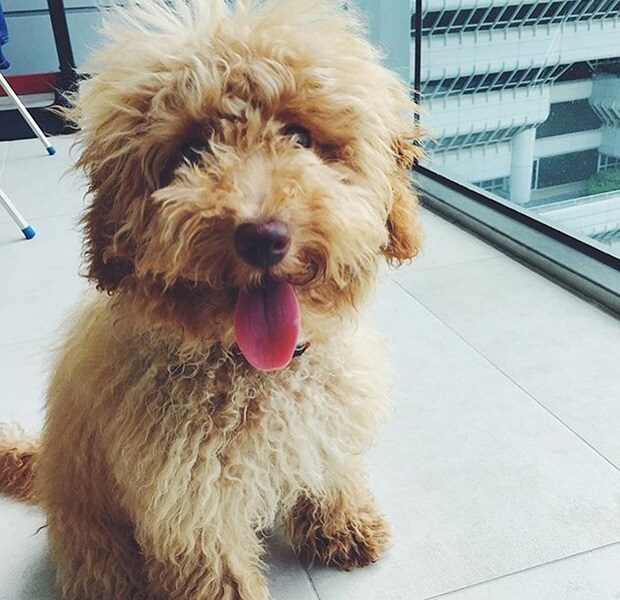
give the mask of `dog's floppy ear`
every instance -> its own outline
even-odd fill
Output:
[[[89,179],[89,189],[92,199],[81,219],[84,233],[84,256],[86,263],[86,277],[97,284],[97,288],[111,293],[119,287],[122,281],[134,272],[133,259],[135,252],[135,232],[146,218],[146,208],[138,190],[145,184],[139,176],[140,167],[133,159],[131,154],[123,160],[114,161],[107,158],[104,153],[112,154],[112,149],[102,138],[99,143],[87,143],[76,165],[85,171]]]
[[[389,241],[383,251],[389,263],[398,265],[416,256],[421,244],[421,233],[417,216],[418,199],[411,180],[411,170],[416,159],[421,157],[421,150],[412,144],[411,139],[416,139],[414,134],[410,139],[402,138],[394,140],[392,147],[395,160],[395,168],[391,176],[392,204],[387,221],[387,227],[389,234]]]
[[[99,197],[87,210],[81,219],[85,236],[85,245],[84,254],[87,264],[86,277],[96,283],[98,289],[104,290],[110,293],[118,288],[122,280],[133,272],[133,265],[129,259],[110,255],[110,250],[113,238],[118,228],[114,220],[110,218],[110,213],[105,208],[109,203]]]
[[[111,293],[118,289],[127,277],[133,275],[136,255],[151,213],[149,198],[154,189],[154,182],[150,172],[157,170],[149,168],[158,155],[149,150],[154,146],[145,143],[146,117],[152,93],[145,83],[141,93],[128,94],[114,69],[81,83],[79,95],[72,97],[72,106],[64,111],[65,117],[76,125],[79,154],[75,167],[85,173],[88,181],[89,202],[81,218],[84,236],[85,275],[101,289]]]

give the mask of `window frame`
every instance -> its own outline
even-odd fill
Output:
[[[416,165],[413,174],[413,180],[421,196],[422,204],[431,210],[457,223],[516,259],[535,269],[570,290],[620,316],[620,258],[603,249],[597,242],[579,234],[571,232],[497,196],[450,178],[434,170],[431,166]],[[412,71],[413,75],[414,98],[419,105],[423,106],[421,74],[422,70],[423,0],[416,0],[413,4],[414,15],[407,15],[414,26],[414,46]],[[419,123],[419,113],[415,119]]]

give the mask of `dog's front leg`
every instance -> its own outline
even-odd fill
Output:
[[[312,564],[316,561],[328,566],[332,566],[344,570],[365,566],[377,560],[389,542],[389,529],[383,517],[376,508],[374,499],[367,487],[360,457],[352,456],[345,464],[332,469],[330,480],[326,492],[322,495],[303,493],[285,521],[285,532],[289,542],[298,553]]]
[[[148,600],[268,600],[269,596],[267,585],[261,571],[261,561],[262,547],[256,534],[243,520],[235,519],[223,526],[221,521],[217,528],[209,527],[199,532],[194,540],[181,540],[175,536],[165,539],[159,535],[146,542],[142,541],[143,551],[147,558]]]

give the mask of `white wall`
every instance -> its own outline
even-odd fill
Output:
[[[598,149],[601,144],[601,130],[589,130],[591,131],[576,132],[568,134],[537,139],[535,142],[534,153],[534,158],[542,158],[595,149]]]
[[[620,19],[606,19],[589,22],[578,22],[556,25],[508,29],[451,35],[424,36],[423,40],[422,57],[422,81],[469,74],[515,70],[534,66],[564,64],[587,60],[616,57],[619,53]]]
[[[552,104],[579,100],[587,99],[592,95],[593,83],[591,79],[586,80],[581,80],[555,83],[551,86],[550,93],[550,101]]]
[[[508,128],[517,126],[542,124],[548,117],[550,109],[550,86],[540,86],[535,88],[526,88],[462,95],[454,95],[442,98],[429,99],[424,102],[425,112],[422,121],[438,137],[443,137],[466,133]]]
[[[425,5],[426,10],[432,12],[446,10],[452,10],[472,8],[472,7],[479,8],[486,7],[493,4],[498,5],[497,0],[426,0]],[[506,1],[502,1],[501,5],[519,5],[523,3],[518,0],[510,0]]]
[[[620,127],[603,126],[600,148],[600,153],[620,158]]]
[[[620,191],[617,192],[559,203],[537,210],[538,214],[560,224],[568,229],[588,235],[600,234],[609,231],[620,229]]]
[[[486,147],[478,147],[456,151],[440,153],[431,157],[428,166],[443,174],[452,176],[457,180],[469,183],[509,176],[511,168],[511,152],[509,142]]]

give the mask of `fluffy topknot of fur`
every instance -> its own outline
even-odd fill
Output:
[[[225,21],[238,23],[239,27],[279,25],[302,26],[305,32],[312,33],[313,26],[320,28],[321,35],[330,32],[336,36],[340,36],[345,32],[362,33],[361,20],[352,7],[344,7],[342,2],[334,0],[254,0],[130,0],[121,7],[111,7],[107,13],[115,18],[106,20],[104,30],[108,35],[108,39],[119,39],[118,34],[121,30],[147,33],[151,34],[156,33],[174,35],[180,31],[193,32],[201,36],[210,35]],[[330,22],[330,30],[325,29],[326,20]]]
[[[187,60],[188,43],[198,50],[204,48],[206,40],[212,39],[219,30],[225,30],[232,38],[243,39],[250,31],[254,35],[264,32],[267,36],[276,28],[298,29],[300,35],[310,39],[315,38],[320,45],[335,50],[342,48],[351,53],[351,42],[355,45],[355,53],[369,60],[378,59],[379,53],[364,40],[365,26],[360,14],[351,7],[344,8],[341,2],[334,0],[235,0],[130,0],[121,7],[110,7],[106,11],[101,30],[105,43],[105,50],[94,55],[87,67],[88,72],[96,72],[113,66],[122,68],[128,58],[124,51],[130,49],[133,57],[139,56],[140,60]],[[160,36],[161,44],[153,44],[154,36]],[[110,51],[116,46],[117,52]]]

